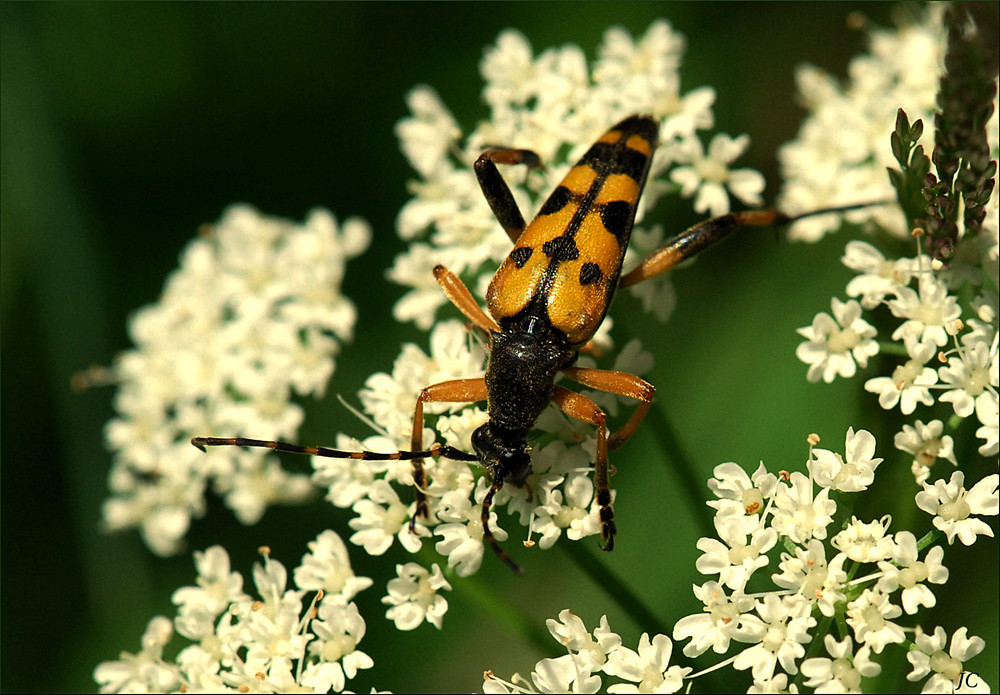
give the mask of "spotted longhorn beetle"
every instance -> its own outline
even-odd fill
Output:
[[[634,433],[653,402],[654,386],[629,373],[573,366],[579,353],[600,327],[616,290],[656,276],[744,226],[785,225],[809,215],[848,210],[862,205],[814,211],[794,218],[773,210],[743,211],[708,219],[679,234],[623,276],[621,270],[639,200],[657,144],[658,122],[650,116],[634,115],[619,122],[596,141],[551,194],[528,226],[496,164],[539,165],[538,156],[529,150],[493,148],[485,151],[473,165],[483,194],[514,247],[492,279],[486,297],[488,313],[482,309],[459,277],[440,264],[432,271],[450,301],[477,327],[488,335],[489,358],[484,376],[443,382],[423,388],[416,400],[410,450],[390,453],[356,452],[243,438],[195,437],[191,443],[198,447],[234,445],[328,457],[367,460],[411,460],[416,502],[411,531],[418,516],[428,518],[423,457],[440,457],[481,464],[492,482],[480,509],[484,539],[503,562],[520,575],[522,570],[496,541],[488,521],[493,498],[506,482],[522,488],[532,471],[528,437],[543,409],[552,401],[568,416],[597,427],[594,479],[604,550],[613,550],[616,529],[610,495],[608,451],[619,448]],[[475,455],[439,443],[423,449],[424,403],[487,402],[488,421],[474,431],[471,442]],[[609,436],[605,430],[605,413],[589,398],[554,383],[560,373],[587,387],[640,401],[625,425]]]

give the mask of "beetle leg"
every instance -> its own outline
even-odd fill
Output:
[[[619,287],[628,287],[666,271],[681,262],[743,227],[752,226],[763,226],[786,223],[789,219],[784,214],[774,210],[756,210],[728,214],[702,221],[670,240],[662,247],[651,254],[635,268],[620,278]]]
[[[567,376],[580,384],[606,392],[639,400],[637,407],[627,422],[608,439],[608,450],[615,450],[631,437],[638,427],[651,405],[656,388],[639,377],[625,372],[584,368],[571,367],[562,370]]]
[[[597,443],[594,467],[594,480],[602,527],[603,550],[609,551],[613,549],[616,530],[609,486],[607,433],[605,425],[606,415],[590,398],[557,385],[553,393],[552,399],[565,414],[575,419],[594,425],[597,429]]]
[[[476,326],[489,334],[500,331],[500,327],[493,318],[488,315],[476,301],[467,287],[459,277],[442,265],[436,265],[433,271],[435,278],[440,284],[449,300]]]
[[[485,377],[446,381],[423,388],[417,398],[412,429],[411,448],[415,451],[421,451],[424,421],[423,412],[423,403],[436,402],[454,402],[467,403],[486,400],[487,394]],[[429,518],[425,489],[426,485],[422,458],[412,460],[416,507],[416,512],[410,521],[410,531],[414,531],[417,517]]]
[[[473,165],[482,191],[493,213],[511,240],[515,244],[526,226],[523,217],[508,186],[497,168],[495,163],[510,164],[523,164],[531,168],[540,167],[539,157],[531,150],[517,149],[492,148],[483,152]]]

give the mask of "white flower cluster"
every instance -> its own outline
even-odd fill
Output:
[[[196,585],[176,590],[172,599],[179,609],[173,621],[161,615],[152,619],[142,639],[142,650],[136,654],[122,653],[120,660],[100,664],[93,673],[103,692],[285,692],[299,687],[317,692],[341,691],[358,670],[372,668],[372,659],[356,647],[365,635],[365,623],[352,599],[371,584],[371,580],[353,575],[344,544],[336,534],[328,530],[309,544],[310,550],[294,573],[294,588],[287,588],[287,572],[283,564],[269,557],[269,549],[261,549],[264,564],[255,564],[253,573],[258,599],[252,598],[243,591],[243,576],[230,570],[230,558],[221,545],[194,554],[198,576]],[[186,642],[173,659],[164,659],[164,651],[176,631]],[[309,592],[315,592],[311,600],[303,602]]]
[[[544,168],[530,171],[504,169],[515,200],[524,214],[534,212],[596,138],[623,117],[636,113],[650,114],[661,122],[659,144],[636,220],[667,192],[695,198],[695,211],[719,215],[729,211],[729,194],[750,205],[760,204],[764,181],[758,172],[746,169],[730,170],[730,164],[746,149],[750,138],[715,134],[706,151],[698,132],[713,127],[714,89],[705,86],[682,94],[679,69],[685,45],[683,37],[662,20],[653,23],[637,42],[623,28],[608,29],[591,69],[581,48],[570,45],[534,56],[525,36],[513,30],[504,31],[482,61],[481,72],[487,83],[482,94],[491,114],[462,140],[462,130],[431,87],[414,88],[407,99],[413,115],[397,125],[402,150],[420,177],[409,185],[414,197],[401,210],[397,224],[400,237],[414,243],[397,259],[388,277],[410,289],[394,308],[396,318],[429,330],[446,299],[430,271],[439,262],[464,278],[473,292],[483,296],[488,280],[511,249],[510,240],[496,222],[480,190],[472,165],[484,148],[499,146],[526,148],[538,153]],[[660,279],[641,284],[646,310],[668,313],[670,288]],[[662,243],[663,229],[645,230],[635,229],[635,252],[650,252]]]
[[[985,643],[962,627],[954,633],[950,650],[945,653],[946,633],[939,626],[932,637],[899,621],[937,603],[932,587],[946,584],[950,573],[943,563],[944,549],[905,530],[891,534],[889,517],[867,522],[853,517],[841,525],[834,522],[851,500],[833,493],[863,492],[873,481],[881,459],[875,457],[875,439],[868,431],[847,432],[844,454],[814,448],[807,464],[808,473],[769,472],[762,463],[751,476],[735,463],[719,465],[709,483],[717,538],[700,538],[697,571],[715,578],[693,589],[704,609],[675,623],[672,640],[689,640],[682,650],[686,657],[735,652],[707,671],[691,675],[691,668],[669,665],[673,642],[666,635],[642,636],[637,652],[626,648],[604,619],[592,634],[567,610],[548,623],[551,634],[570,651],[567,656],[539,661],[528,681],[515,675],[508,684],[489,675],[483,692],[677,692],[685,680],[726,665],[749,672],[754,682],[749,692],[786,692],[795,676],[816,692],[862,692],[862,680],[879,674],[893,647],[902,648],[913,667],[907,678],[926,681],[923,692],[950,692],[958,686],[965,662],[981,652]],[[998,475],[991,475],[967,491],[961,472],[954,473],[950,484],[926,485],[916,498],[917,507],[933,515],[934,526],[970,545],[978,535],[993,536],[988,524],[971,515],[998,515]],[[772,560],[777,560],[770,590],[750,592],[748,586],[754,576],[759,587]],[[811,642],[822,639],[829,656],[804,658]],[[601,672],[630,682],[608,685],[597,675]],[[829,631],[833,622],[844,626],[839,641]]]
[[[866,379],[865,390],[877,394],[880,406],[910,416],[921,406],[930,411],[895,435],[896,448],[913,455],[912,470],[918,484],[928,479],[931,466],[941,457],[957,465],[952,436],[960,420],[974,416],[979,420],[980,456],[991,457],[998,453],[998,268],[1000,217],[998,191],[995,186],[982,228],[975,234],[960,234],[946,268],[925,253],[899,258],[888,257],[870,242],[850,241],[842,260],[856,275],[846,286],[849,301],[832,300],[832,314],[817,313],[811,325],[798,330],[808,340],[798,346],[797,357],[809,365],[808,380],[832,382],[837,376],[851,378],[879,352],[902,358],[888,373]],[[892,196],[885,169],[894,164],[888,143],[896,107],[913,110],[910,118],[923,117],[928,145],[934,144],[931,112],[945,43],[940,11],[927,11],[925,21],[895,33],[875,32],[872,38],[872,55],[856,59],[851,68],[852,81],[845,92],[829,89],[817,91],[815,73],[807,70],[802,87],[816,107],[796,141],[785,150],[786,199],[807,205],[843,203],[853,194],[855,202],[872,198],[857,188],[826,197],[832,184],[846,181]],[[819,157],[816,131],[837,134],[837,167],[832,166],[834,150],[824,149],[826,158],[806,170],[794,157]],[[813,239],[828,230],[820,219],[800,223],[798,238]],[[1000,156],[996,107],[987,128],[993,160]],[[879,341],[872,314],[892,315],[891,335]],[[851,214],[870,214],[885,232],[896,233],[900,230],[881,217],[890,205]],[[840,148],[841,136],[852,138],[850,148]],[[877,174],[878,186],[866,182]]]
[[[129,325],[135,348],[118,356],[113,370],[119,386],[114,403],[118,414],[106,427],[106,438],[115,458],[109,479],[111,494],[104,507],[104,522],[112,529],[139,527],[148,546],[159,555],[177,552],[192,519],[205,513],[205,489],[209,482],[244,523],[256,522],[270,503],[301,500],[313,490],[307,476],[284,472],[274,457],[263,452],[229,447],[204,454],[190,445],[190,437],[216,433],[240,433],[263,438],[293,436],[302,419],[302,409],[290,401],[292,394],[321,394],[333,370],[340,343],[351,336],[356,313],[352,303],[339,293],[346,260],[364,251],[371,235],[367,223],[353,218],[340,225],[328,211],[314,210],[303,225],[264,216],[248,206],[233,206],[202,237],[191,242],[182,253],[180,267],[169,277],[159,302],[136,313]]]
[[[895,440],[897,448],[913,455],[912,470],[918,484],[926,480],[939,457],[957,465],[952,437],[944,432],[955,430],[959,420],[975,416],[980,424],[975,434],[982,440],[977,452],[987,458],[998,453],[998,352],[996,263],[997,245],[995,235],[991,246],[975,256],[977,267],[964,265],[970,254],[960,254],[949,268],[941,268],[925,253],[912,258],[889,259],[868,242],[850,241],[842,262],[858,274],[848,283],[846,293],[859,299],[832,300],[833,316],[820,312],[809,326],[798,330],[808,340],[797,347],[797,356],[809,365],[808,380],[832,382],[837,376],[852,378],[879,351],[901,357],[890,373],[866,379],[865,390],[878,395],[878,403],[886,410],[898,409],[904,415],[911,415],[921,407],[932,414],[902,427]],[[882,305],[897,320],[889,341],[876,343],[876,329],[864,316]],[[960,252],[967,246],[983,247],[979,239],[959,240]],[[997,210],[994,205],[986,218],[996,232]]]
[[[243,592],[244,577],[230,569],[230,558],[221,545],[194,554],[198,577],[195,586],[179,588],[172,596],[178,614],[171,620],[163,615],[152,618],[142,639],[140,653],[122,653],[119,660],[100,663],[93,674],[102,692],[341,692],[360,670],[373,668],[373,660],[358,648],[367,628],[353,598],[372,584],[371,579],[354,575],[345,544],[334,531],[324,531],[314,540],[293,573],[294,588],[287,587],[287,569],[262,547],[263,563],[253,566],[257,600]],[[392,606],[386,614],[402,630],[412,630],[425,620],[439,627],[448,602],[437,592],[450,588],[435,564],[431,573],[419,566],[397,566],[399,576],[388,583],[386,602]],[[170,644],[175,632],[184,640],[184,645]]]
[[[565,656],[543,659],[537,663],[530,676],[530,681],[517,674],[505,681],[486,671],[483,693],[495,693],[667,693],[678,692],[692,669],[669,664],[673,648],[670,638],[664,635],[650,636],[643,632],[636,650],[623,646],[621,637],[610,629],[606,616],[602,617],[599,626],[590,633],[580,618],[568,610],[562,610],[556,620],[550,619],[546,621],[550,634],[569,652]],[[610,678],[607,683],[601,678],[602,673]]]
[[[698,571],[719,577],[695,588],[695,594],[704,604],[703,612],[683,618],[674,625],[674,640],[690,639],[683,652],[691,658],[709,651],[724,655],[734,642],[746,644],[732,659],[734,669],[751,671],[757,693],[787,688],[788,678],[801,670],[807,685],[819,692],[861,692],[861,678],[877,675],[882,670],[877,658],[888,646],[905,643],[907,628],[895,621],[904,614],[913,615],[937,603],[930,585],[942,585],[949,579],[942,545],[929,546],[931,537],[918,540],[909,530],[891,534],[889,517],[866,522],[853,517],[841,527],[833,522],[839,510],[852,504],[844,494],[862,492],[872,484],[881,459],[875,457],[875,439],[868,431],[848,429],[844,453],[814,448],[807,464],[808,473],[769,473],[762,463],[751,477],[735,464],[718,465],[709,486],[718,499],[708,504],[716,509],[715,524],[719,539],[700,539]],[[971,545],[978,535],[994,535],[988,525],[975,515],[998,515],[998,474],[989,476],[967,491],[962,472],[955,472],[949,484],[925,485],[916,498],[917,507],[933,515],[934,527]],[[749,594],[746,587],[753,573],[769,566],[775,548],[781,549],[777,572],[770,576],[777,590]],[[801,660],[816,635],[823,635],[830,657]],[[983,642],[977,638],[953,657],[961,662],[983,650]],[[851,628],[839,641],[827,632],[833,619]],[[923,679],[931,670],[913,670],[911,680]],[[955,685],[962,666],[947,676]]]
[[[848,68],[849,79],[846,85],[813,65],[801,65],[796,74],[801,102],[812,113],[805,120],[796,139],[780,147],[778,155],[786,183],[777,202],[779,210],[792,215],[825,208],[896,198],[885,169],[896,165],[888,137],[900,107],[914,120],[922,118],[925,128],[921,142],[929,152],[934,140],[932,122],[939,77],[943,66],[945,32],[941,21],[943,6],[931,7],[923,22],[914,22],[899,30],[879,29],[870,32],[870,53],[853,58]],[[909,232],[898,207],[880,206],[848,212],[845,219],[856,224],[872,223],[898,237],[905,238]],[[839,228],[843,219],[840,215],[810,217],[791,225],[787,233],[792,240],[815,241]]]

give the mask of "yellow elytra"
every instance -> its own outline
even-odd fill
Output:
[[[592,337],[602,322],[617,286],[639,198],[647,176],[659,126],[653,119],[645,116],[632,116],[622,121],[603,135],[568,173],[521,235],[492,280],[486,298],[489,311],[503,329],[510,329],[527,320],[542,318],[572,346],[582,345]]]

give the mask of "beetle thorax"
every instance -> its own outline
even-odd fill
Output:
[[[489,361],[485,375],[488,394],[488,408],[490,420],[498,432],[509,433],[513,437],[525,438],[539,416],[551,399],[554,388],[554,379],[559,370],[571,364],[577,353],[547,332],[505,331],[492,334]]]

